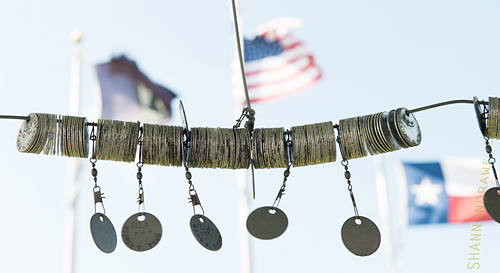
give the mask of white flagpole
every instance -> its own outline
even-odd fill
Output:
[[[80,189],[80,184],[78,180],[78,174],[82,166],[81,161],[75,158],[68,158],[67,169],[67,189],[66,200],[67,204],[65,218],[65,228],[63,268],[63,273],[70,273],[74,272],[75,226],[75,205]],[[79,116],[80,101],[81,59],[82,54],[79,45],[82,38],[80,31],[74,30],[70,33],[70,38],[78,44],[71,63],[70,93],[69,114],[72,116]]]
[[[380,212],[382,231],[381,229],[383,239],[387,262],[391,268],[388,272],[392,273],[396,273],[398,271],[397,264],[395,261],[395,254],[393,246],[391,228],[389,206],[388,202],[387,187],[384,165],[384,159],[383,155],[374,157],[376,177],[377,192]]]
[[[238,222],[239,232],[240,254],[240,273],[251,273],[252,270],[250,238],[246,226],[246,220],[249,213],[249,192],[247,186],[247,171],[239,168],[236,173],[238,196]],[[242,111],[242,105],[238,101],[236,91],[242,92],[242,89],[233,90],[234,111],[236,120],[240,118]],[[234,0],[234,11],[238,17],[238,21],[239,29],[242,29],[241,18],[238,13],[239,0]],[[237,37],[240,41],[241,47],[241,51],[244,52],[243,45],[243,37]],[[236,48],[236,60],[238,60],[238,48]],[[242,83],[240,78],[238,82]]]

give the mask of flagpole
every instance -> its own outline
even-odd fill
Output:
[[[239,232],[240,254],[240,273],[252,273],[252,266],[251,249],[249,233],[246,228],[246,219],[249,213],[249,199],[250,201],[249,192],[247,186],[247,171],[243,169],[236,170],[236,174],[238,197],[238,222]],[[242,106],[239,102],[236,92],[237,91],[241,92],[241,90],[236,89],[233,90],[234,114],[236,119],[240,118],[242,110]],[[236,31],[239,35],[238,27],[242,29],[241,18],[238,12],[239,0],[232,0],[234,16],[239,18],[238,26],[236,23],[236,18],[234,18]],[[240,66],[243,66],[243,60],[239,58],[239,53],[244,52],[241,34],[237,38],[241,47],[238,47],[238,43],[236,43],[236,60],[240,60]],[[247,96],[247,104],[249,100]],[[242,78],[243,82],[246,79]],[[247,108],[250,108],[249,103]]]
[[[398,272],[397,264],[395,261],[395,254],[393,246],[391,228],[389,206],[388,202],[387,187],[384,165],[384,155],[380,155],[374,157],[377,191],[379,207],[381,219],[382,233],[382,237],[384,241],[384,246],[386,255],[387,263],[389,264],[390,270],[387,272],[394,273]]]
[[[67,189],[66,198],[65,229],[63,265],[63,273],[74,273],[75,234],[75,205],[80,189],[80,184],[78,180],[78,174],[82,165],[80,160],[69,157],[67,164]],[[70,33],[70,37],[76,44],[76,50],[73,56],[71,64],[70,87],[69,115],[73,116],[79,116],[80,100],[81,74],[81,62],[82,54],[79,44],[82,38],[80,31],[74,30]]]

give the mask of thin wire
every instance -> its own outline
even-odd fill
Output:
[[[248,109],[251,109],[250,101],[248,91],[245,74],[243,56],[241,47],[240,36],[238,27],[237,14],[235,0],[232,0],[232,5],[234,22],[235,26],[236,37],[238,50],[239,61],[242,77],[244,88],[246,99]]]
[[[248,108],[251,109],[246,80],[244,69],[244,65],[241,49],[236,12],[234,0],[232,0],[233,6],[233,12],[235,23],[235,27],[237,39],[239,60],[245,92],[247,103]],[[422,111],[443,106],[453,104],[463,103],[466,104],[473,104],[473,100],[451,100],[447,101],[409,110],[407,112],[408,114]],[[0,115],[0,119],[13,119],[30,120],[29,116],[20,116],[4,115]],[[85,124],[88,126],[96,126],[98,123],[88,122]],[[481,101],[478,103],[484,105],[489,105],[489,102]],[[60,123],[60,120],[56,121]]]
[[[461,103],[472,104],[474,103],[473,100],[450,100],[452,101],[447,101],[430,105],[414,109],[407,111],[407,113],[413,113],[430,109],[446,105],[453,104]],[[486,102],[479,102],[479,104],[483,104],[487,105],[490,103]]]
[[[4,115],[0,115],[0,119],[16,119],[27,120],[27,121],[31,118],[28,116],[18,116]]]

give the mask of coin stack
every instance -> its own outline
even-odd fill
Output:
[[[88,130],[86,125],[87,121],[86,117],[66,116],[61,116],[60,120],[58,137],[60,138],[59,144],[62,157],[63,156],[73,157],[88,158]],[[51,128],[54,128],[54,125],[52,124]]]
[[[367,156],[367,151],[372,155],[385,153],[395,151],[404,148],[414,147],[419,145],[421,141],[421,134],[419,125],[414,116],[405,108],[400,108],[386,112],[382,112],[370,115],[340,120],[339,125],[342,152],[345,160],[363,157]]]
[[[293,166],[295,167],[334,162],[336,161],[336,144],[334,128],[332,122],[325,122],[310,125],[296,126],[291,128],[292,142]]]
[[[179,126],[172,126],[152,124],[143,124],[143,147],[142,151],[143,163],[146,164],[166,166],[182,166],[183,146],[183,128]]]
[[[80,157],[84,158],[88,156],[88,131],[86,125],[86,118],[71,116],[58,116],[53,114],[37,113],[30,113],[28,121],[23,121],[17,137],[17,147],[20,152],[39,154],[43,151],[45,155],[58,155],[72,157]]]
[[[252,139],[252,152],[255,169],[268,168],[286,168],[289,160],[288,157],[288,152],[284,136],[284,127],[279,128],[268,128],[254,129]]]
[[[97,124],[96,143],[95,153],[98,160],[106,160],[126,162],[132,162],[135,160],[137,148],[140,123],[138,122],[129,122],[99,119]]]
[[[244,169],[248,168],[250,164],[250,143],[251,143],[249,131],[246,129],[209,128],[201,128],[193,127],[190,132],[190,140],[187,159],[189,167],[206,168]]]

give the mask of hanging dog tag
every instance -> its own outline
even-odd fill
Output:
[[[267,240],[276,238],[283,234],[287,228],[288,224],[288,219],[285,213],[278,208],[267,206],[266,207],[262,207],[255,210],[250,214],[247,220],[247,229],[251,235],[259,239]]]
[[[123,226],[122,231],[122,238],[126,246],[131,249],[135,251],[146,251],[151,249],[156,246],[159,242],[162,236],[162,229],[160,221],[153,215],[149,213],[140,212],[133,215],[127,219]]]
[[[212,221],[208,218],[202,215],[197,214],[191,217],[190,223],[190,227],[193,235],[200,244],[208,250],[217,251],[221,248],[222,244],[222,238],[220,233],[218,229]]]
[[[496,187],[492,187],[494,188],[491,188],[485,193],[484,198],[484,204],[487,212],[492,219],[499,223],[500,223],[500,197],[499,192],[500,188]]]
[[[356,215],[346,220],[342,227],[341,232],[342,239],[345,246],[349,251],[358,256],[368,256],[374,253],[378,249],[380,245],[381,239],[380,233],[378,228],[371,220],[367,218],[362,216],[358,216],[358,224],[356,221]]]
[[[117,243],[117,238],[115,229],[108,217],[101,213],[95,213],[91,218],[90,224],[91,232],[94,241],[96,245],[99,249],[105,253],[110,253],[114,251],[116,247]]]

